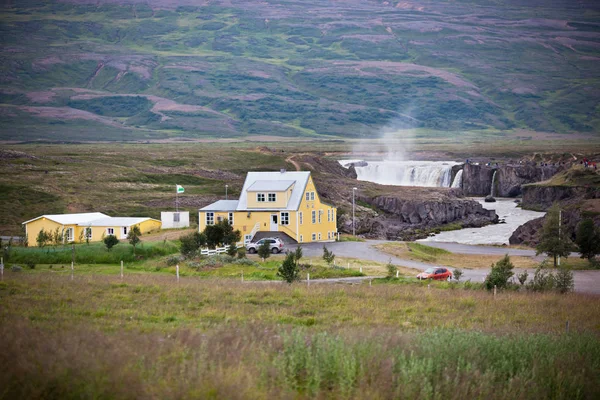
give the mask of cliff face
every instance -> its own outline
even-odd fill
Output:
[[[523,186],[523,194],[522,207],[527,209],[540,210],[545,210],[551,206],[554,202],[579,202],[583,200],[600,198],[600,187],[563,186],[528,185]]]
[[[360,217],[357,217],[357,232],[369,238],[383,238],[391,240],[406,240],[415,238],[415,230],[434,229],[439,226],[451,223],[458,223],[465,227],[478,227],[499,221],[495,211],[484,209],[478,202],[462,197],[459,190],[446,190],[428,198],[414,199],[389,194],[373,197],[359,196],[358,203],[367,204],[371,207],[360,207]],[[342,231],[352,232],[352,221],[349,215],[340,227]]]
[[[549,179],[563,168],[558,165],[552,165],[542,166],[530,164],[501,165],[497,167],[481,165],[465,164],[463,170],[463,189],[465,194],[469,196],[485,196],[490,194],[494,171],[497,171],[495,182],[495,195],[501,197],[515,197],[521,195],[522,191],[522,185],[541,181]]]

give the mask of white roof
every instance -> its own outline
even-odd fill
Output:
[[[77,225],[94,226],[105,226],[110,227],[112,226],[127,227],[144,222],[152,218],[146,217],[107,217],[87,222],[88,223],[83,224],[79,224]]]
[[[296,182],[293,180],[276,181],[266,180],[256,180],[247,190],[252,192],[263,191],[285,191],[291,187]]]
[[[43,215],[39,217],[23,222],[25,224],[41,218],[46,218],[56,222],[62,225],[80,225],[89,223],[91,221],[103,218],[110,218],[109,216],[98,212],[92,213],[85,213],[63,214]]]
[[[202,211],[235,211],[237,208],[238,204],[238,200],[220,200],[218,201],[213,203],[205,207],[200,209]]]
[[[274,210],[297,210],[302,200],[303,194],[310,176],[310,171],[290,172],[248,172],[236,210],[237,211],[247,211],[247,197],[248,189],[258,182],[269,182],[274,186],[283,186],[290,183],[295,184],[292,193],[288,202],[287,207],[281,208],[271,208]]]

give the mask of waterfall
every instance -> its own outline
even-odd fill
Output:
[[[495,197],[496,196],[495,191],[495,182],[497,170],[494,170],[493,176],[492,177],[492,181],[491,185],[490,194],[491,197]]]
[[[355,168],[358,180],[367,181],[387,185],[410,186],[435,187],[451,187],[452,167],[458,163],[452,162],[418,161],[375,161],[373,162],[355,164]],[[351,160],[341,160],[340,164],[347,166],[354,162]]]
[[[453,188],[460,188],[462,187],[462,183],[463,171],[462,169],[458,171],[451,186]]]

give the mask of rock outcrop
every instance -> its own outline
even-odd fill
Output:
[[[465,194],[469,196],[488,196],[491,192],[491,188],[494,171],[497,171],[495,182],[495,195],[501,197],[515,197],[522,194],[522,185],[542,181],[549,179],[565,167],[558,164],[550,164],[542,166],[534,163],[500,165],[497,167],[493,164],[489,166],[468,163],[463,166],[463,182],[462,186]]]
[[[407,240],[427,236],[428,232],[446,224],[457,223],[464,227],[478,227],[497,222],[499,218],[494,211],[485,209],[477,202],[463,197],[460,190],[444,189],[428,189],[432,192],[429,198],[418,199],[403,197],[402,195],[388,194],[372,197],[362,195],[358,197],[359,203],[368,205],[369,207],[361,206],[356,228],[357,233],[369,238],[384,238],[390,240]],[[352,219],[348,217],[345,222],[341,224],[340,229],[346,232],[352,232]]]
[[[528,209],[542,211],[548,209],[554,202],[567,203],[574,203],[589,199],[596,199],[600,198],[600,187],[588,187],[560,185],[561,186],[545,185],[527,185],[523,186],[523,192],[522,207]]]

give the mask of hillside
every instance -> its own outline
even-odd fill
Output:
[[[230,1],[154,0],[91,0],[29,1],[3,1],[0,7],[1,56],[0,61],[0,140],[50,140],[75,141],[223,137],[242,137],[250,135],[374,137],[384,128],[412,127],[424,132],[524,129],[560,133],[597,133],[600,129],[600,75],[597,64],[600,59],[600,6],[596,1],[538,0],[387,1],[261,0]]]

